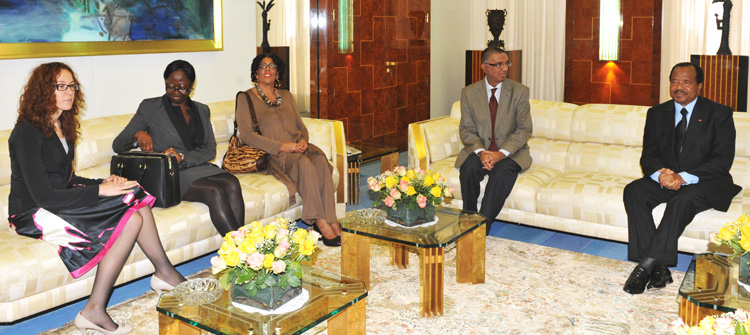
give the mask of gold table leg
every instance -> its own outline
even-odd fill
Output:
[[[395,152],[381,157],[380,159],[381,165],[381,173],[386,172],[384,171],[390,170],[397,166],[398,166],[399,162],[398,157],[399,157],[397,152]]]
[[[444,248],[440,247],[436,248],[419,248],[420,264],[420,316],[432,316],[443,315],[443,292],[444,284],[443,280],[444,260]]]
[[[366,301],[363,299],[354,304],[331,318],[328,321],[328,333],[331,334],[354,335],[366,335],[366,329],[365,323],[366,315]]]
[[[485,264],[486,242],[486,231],[484,226],[480,226],[458,240],[456,248],[456,274],[458,283],[469,283],[476,284],[485,282]]]
[[[201,333],[199,329],[191,326],[177,319],[173,318],[161,313],[158,313],[159,327],[159,335],[198,335]]]
[[[408,266],[408,248],[401,244],[393,243],[392,256],[392,260],[394,265],[395,265],[400,269],[406,269]]]
[[[369,238],[363,236],[342,231],[341,258],[341,271],[343,275],[362,280],[369,291],[370,288],[370,243]]]

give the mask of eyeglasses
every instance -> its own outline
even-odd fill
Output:
[[[267,64],[265,63],[261,64],[259,66],[260,69],[272,69],[272,70],[277,68],[277,65],[272,63]]]
[[[183,94],[187,93],[193,90],[191,89],[193,88],[179,88],[172,86],[168,86],[167,85],[166,90],[171,91],[177,91]]]
[[[69,87],[70,88],[74,91],[78,91],[80,89],[80,85],[78,84],[53,84],[55,87],[57,91],[67,91]]]
[[[494,63],[484,63],[493,67],[501,67],[506,66],[504,67],[508,68],[511,66],[511,62],[510,61],[506,62],[502,62]]]

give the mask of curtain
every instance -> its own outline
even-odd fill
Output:
[[[555,0],[486,0],[486,8],[477,8],[472,10],[473,22],[479,21],[484,23],[485,40],[482,45],[474,45],[478,50],[485,49],[487,41],[493,38],[486,23],[485,10],[490,9],[507,9],[506,23],[500,38],[505,41],[506,50],[522,50],[522,82],[530,88],[530,98],[557,101],[563,101],[565,58],[565,1]]]
[[[270,46],[290,46],[289,64],[287,64],[287,74],[290,84],[290,91],[294,96],[300,112],[310,112],[310,14],[309,1],[291,0],[274,0],[274,6],[268,13],[268,19],[272,22],[268,34],[268,38]],[[256,25],[258,46],[262,41],[263,32],[260,6],[256,5]]]
[[[663,83],[667,83],[671,68],[677,63],[690,61],[690,55],[697,54],[715,55],[720,46],[721,31],[717,29],[715,13],[721,18],[723,14],[723,3],[712,3],[708,1],[680,0],[665,0],[663,4],[663,13],[661,69],[660,73]],[[750,4],[741,0],[734,0],[731,15],[729,39],[729,45],[733,55],[750,55]],[[666,101],[670,99],[669,88],[668,84],[661,84],[660,101]]]

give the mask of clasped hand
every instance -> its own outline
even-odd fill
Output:
[[[153,152],[153,139],[149,134],[144,131],[139,131],[135,133],[134,137],[140,149],[145,152]],[[162,152],[162,154],[172,155],[177,158],[178,163],[182,161],[181,157],[177,151],[171,147]]]
[[[685,182],[681,175],[667,168],[663,168],[659,170],[660,174],[658,179],[662,187],[675,191],[681,188],[681,187]]]
[[[302,138],[300,138],[296,143],[294,142],[287,142],[282,144],[280,151],[289,153],[294,152],[301,153],[305,152],[308,148],[308,144],[306,140]]]
[[[130,181],[123,177],[115,175],[111,175],[102,182],[99,186],[99,195],[104,196],[114,196],[126,194],[131,192],[137,185],[137,181]]]
[[[481,151],[479,156],[483,166],[482,168],[486,170],[492,170],[492,169],[496,163],[505,158],[506,158],[505,154],[499,151],[493,151],[485,150]]]

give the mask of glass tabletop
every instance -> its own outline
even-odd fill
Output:
[[[355,142],[350,144],[350,146],[360,151],[361,155],[361,161],[366,162],[385,156],[389,154],[398,153],[398,147],[386,145],[375,143]]]
[[[274,315],[262,315],[258,313],[247,313],[232,305],[228,291],[224,292],[221,298],[215,302],[201,305],[180,305],[176,297],[166,293],[161,296],[157,305],[157,311],[170,317],[189,324],[202,330],[215,334],[229,335],[250,334],[300,334],[323,322],[366,297],[367,291],[362,281],[303,265],[302,288],[309,292],[310,298],[302,307],[295,311],[289,313]],[[204,276],[212,276],[210,272]]]
[[[436,208],[437,223],[431,225],[427,224],[413,227],[391,226],[382,221],[362,220],[353,215],[355,211],[349,212],[346,217],[340,223],[343,231],[348,233],[364,235],[369,237],[421,248],[431,248],[444,247],[483,225],[486,221],[482,214],[441,206]]]
[[[750,292],[740,287],[737,281],[739,266],[737,259],[731,260],[724,256],[715,254],[695,255],[689,266],[679,290],[679,295],[691,302],[699,306],[725,312],[732,312],[739,308],[750,309]]]

